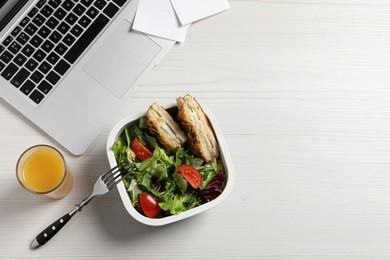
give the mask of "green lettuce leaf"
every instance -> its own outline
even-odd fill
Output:
[[[166,211],[168,211],[172,214],[177,214],[182,212],[186,210],[186,208],[184,205],[180,195],[178,194],[174,195],[172,195],[164,196],[162,201],[159,204],[160,208]]]
[[[175,182],[177,187],[179,188],[182,194],[186,194],[185,193],[187,189],[188,183],[184,177],[179,173],[174,173],[173,176]]]
[[[131,201],[133,206],[136,205],[139,200],[139,195],[141,192],[141,190],[139,188],[135,179],[131,179],[130,184],[129,182],[128,188],[127,190],[131,199]]]
[[[217,172],[218,170],[218,163],[216,159],[213,159],[213,160],[203,165],[204,166],[196,167],[196,169],[201,173],[202,177],[202,183],[200,187],[201,190],[203,190],[210,182]]]
[[[127,146],[123,138],[119,137],[113,145],[112,148],[112,150],[116,159],[118,163],[121,163],[126,162],[127,158],[127,154],[126,152]]]

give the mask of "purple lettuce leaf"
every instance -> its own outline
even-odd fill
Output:
[[[218,172],[212,179],[205,189],[204,189],[200,192],[202,197],[206,200],[209,201],[213,200],[219,196],[222,192],[223,188],[225,184],[225,177],[224,173],[220,172]]]

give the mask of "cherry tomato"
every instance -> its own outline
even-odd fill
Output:
[[[161,209],[159,205],[158,204],[158,200],[154,196],[147,193],[142,192],[141,194],[140,192],[140,204],[143,211],[146,216],[150,218],[153,218],[159,215],[161,211]]]
[[[143,160],[147,159],[153,156],[153,153],[145,146],[141,143],[137,137],[132,141],[131,148],[132,150],[135,154],[138,159]]]
[[[202,182],[202,176],[199,172],[198,170],[191,166],[186,164],[182,164],[177,166],[177,171],[189,182],[191,186],[195,189],[199,188]]]

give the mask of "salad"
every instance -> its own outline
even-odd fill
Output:
[[[125,128],[113,145],[112,149],[118,164],[129,164],[130,175],[123,181],[129,195],[132,204],[137,211],[146,216],[152,218],[159,218],[180,213],[208,202],[214,199],[220,195],[225,185],[225,175],[223,165],[219,157],[213,158],[207,162],[198,156],[192,146],[191,142],[187,141],[178,147],[172,148],[168,148],[160,142],[153,131],[148,128],[148,119],[146,116],[140,118],[129,126]]]

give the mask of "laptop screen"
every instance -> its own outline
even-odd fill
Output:
[[[0,0],[0,30],[2,30],[13,17],[28,0]]]

